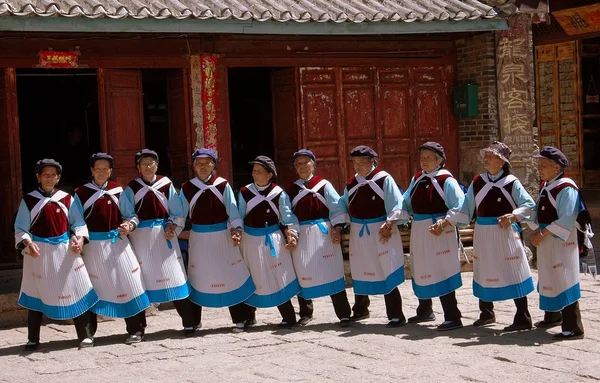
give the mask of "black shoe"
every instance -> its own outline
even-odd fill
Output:
[[[576,332],[568,331],[566,332],[562,332],[554,335],[552,339],[559,340],[572,340],[583,339],[584,337],[584,333],[582,332]]]
[[[397,328],[402,326],[407,323],[405,319],[401,319],[403,320],[393,321],[393,320],[387,323],[386,327],[391,328]]]
[[[245,329],[255,326],[257,323],[256,319],[254,317],[253,319],[249,319],[245,321]]]
[[[518,324],[514,323],[509,326],[506,327],[502,330],[505,332],[510,332],[527,330],[531,330],[532,328],[532,324],[530,323],[524,323]]]
[[[349,327],[351,323],[350,319],[346,318],[340,320],[339,324],[341,328],[345,328]]]
[[[428,315],[419,315],[411,317],[408,319],[408,323],[418,323],[431,321],[435,321],[436,318],[434,313],[432,313]]]
[[[279,329],[291,329],[298,323],[290,323],[283,321],[276,326]]]
[[[480,319],[476,320],[473,324],[474,327],[479,327],[491,324],[496,323],[496,318],[494,317],[486,319]]]
[[[444,322],[435,329],[438,331],[447,331],[455,329],[458,329],[463,327],[462,321],[459,318],[458,320],[452,321],[446,321]]]
[[[301,326],[305,326],[315,318],[312,317],[302,317],[298,322],[299,325]]]
[[[25,346],[25,351],[34,351],[38,349],[40,344],[39,342],[33,342],[29,341]]]
[[[370,314],[368,311],[367,313],[359,314],[353,314],[350,318],[351,321],[359,321],[370,318]]]
[[[184,331],[184,336],[187,337],[193,337],[195,335],[196,329],[197,328],[185,328]]]
[[[560,320],[553,322],[547,322],[544,320],[537,322],[534,324],[536,328],[545,329],[547,329],[559,326],[562,324],[562,320]]]

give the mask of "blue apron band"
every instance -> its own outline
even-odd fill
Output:
[[[498,225],[498,221],[499,217],[477,217],[476,222],[479,225],[485,225],[487,226]]]
[[[158,226],[162,226],[164,231],[166,229],[167,221],[168,220],[162,219],[155,219],[153,220],[146,220],[142,221],[138,224],[138,228],[149,228]],[[172,250],[173,246],[171,240],[166,240],[168,248]]]
[[[415,214],[417,213],[413,214],[413,220],[416,221],[421,221],[430,219],[434,224],[437,220],[437,219],[445,217],[445,213],[439,214]]]
[[[69,241],[69,237],[68,232],[65,232],[65,233],[59,236],[51,237],[43,238],[45,237],[40,237],[33,235],[32,238],[34,242],[41,242],[48,243],[54,245],[58,245]]]
[[[193,224],[192,226],[192,230],[193,232],[202,233],[219,232],[227,229],[227,221],[222,222],[214,224]]]
[[[112,244],[115,244],[117,239],[122,239],[117,228],[108,232],[89,232],[89,239],[92,240],[98,240],[96,241],[106,240],[110,239]]]
[[[268,223],[265,222],[265,228],[258,228],[245,226],[244,231],[248,234],[254,236],[260,236],[265,235],[265,240],[264,244],[270,248],[270,252],[272,257],[276,257],[277,256],[272,239],[270,234],[275,232],[280,229],[278,225],[274,225],[268,226]]]
[[[322,219],[300,221],[300,225],[317,225],[323,234],[328,234],[328,232],[327,228],[325,224],[328,220],[321,218]]]
[[[352,222],[359,224],[363,224],[359,233],[359,237],[363,237],[365,229],[366,229],[367,235],[369,236],[371,235],[370,230],[368,226],[368,224],[382,222],[386,220],[386,216],[382,216],[380,217],[368,219],[362,219],[351,217],[350,216],[351,222]]]

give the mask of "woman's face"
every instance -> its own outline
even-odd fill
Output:
[[[352,163],[355,170],[355,172],[364,177],[366,177],[370,172],[373,166],[374,162],[375,161],[371,158],[365,157],[352,157]]]
[[[496,174],[500,172],[502,168],[505,163],[501,158],[491,152],[485,152],[483,160],[483,165],[486,170],[491,174]]]
[[[101,159],[94,162],[94,166],[91,169],[92,174],[94,181],[98,186],[102,186],[110,177],[112,173],[112,168],[108,160]]]
[[[298,156],[294,162],[294,166],[298,175],[302,179],[307,179],[314,171],[314,163],[309,156]]]
[[[200,180],[206,180],[212,173],[215,167],[215,163],[209,158],[200,157],[195,159],[193,165],[195,172],[197,176]]]
[[[439,157],[432,151],[424,149],[420,151],[420,163],[422,170],[423,170],[429,173],[433,171],[440,165],[443,160],[441,157]]]
[[[149,181],[153,178],[157,171],[158,164],[153,157],[143,157],[139,162],[137,166],[140,175],[142,176],[144,180]]]
[[[273,173],[268,171],[261,165],[257,164],[253,164],[252,176],[254,180],[255,183],[259,186],[264,186],[268,185],[271,179],[274,175]]]

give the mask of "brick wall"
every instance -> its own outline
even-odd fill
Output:
[[[456,40],[457,84],[474,83],[478,85],[478,103],[479,115],[475,117],[458,119],[460,147],[461,151],[459,180],[467,186],[474,176],[483,170],[480,159],[479,150],[487,145],[492,141],[499,139],[499,131],[497,101],[495,37],[492,31],[473,36]]]

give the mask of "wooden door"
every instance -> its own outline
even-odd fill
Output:
[[[278,173],[277,183],[285,188],[294,182],[297,178],[292,159],[293,153],[299,149],[299,143],[301,142],[297,119],[296,74],[295,67],[271,72],[271,82],[274,136],[274,160],[276,164]]]
[[[0,217],[0,264],[6,264],[15,263],[14,236],[14,230],[13,219],[19,205],[22,194],[22,181],[21,162],[16,85],[16,73],[14,68],[0,68],[0,138],[0,184],[0,209],[3,213]],[[33,168],[29,173],[33,178]]]
[[[169,154],[171,173],[172,179],[182,182],[188,180],[191,175],[191,132],[189,126],[189,118],[187,104],[187,83],[184,69],[180,69],[169,73],[167,80],[168,114],[169,113]]]
[[[133,179],[139,177],[134,160],[136,152],[143,148],[145,143],[144,134],[143,99],[141,70],[128,70],[106,69],[98,69],[101,142],[102,150],[107,152],[114,157],[115,165],[113,176],[116,182],[124,186]]]
[[[349,156],[352,149],[359,145],[369,145],[379,153],[381,166],[392,175],[401,188],[406,189],[414,172],[419,170],[418,146],[427,141],[438,141],[446,148],[449,170],[456,174],[458,170],[458,135],[456,122],[450,112],[453,73],[451,65],[441,65],[437,62],[433,65],[385,67],[309,68],[300,68],[302,145],[313,149],[321,160],[318,166],[320,174],[329,179],[339,191],[343,190],[346,179],[354,173]]]
[[[581,145],[580,107],[579,103],[580,95],[578,53],[577,40],[565,43],[546,45],[536,47],[536,87],[538,126],[538,139],[540,148],[547,145],[557,147],[569,158],[570,164],[565,173],[581,185],[581,160],[582,156]]]

